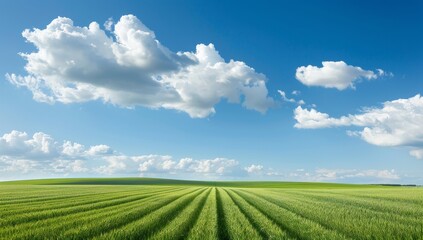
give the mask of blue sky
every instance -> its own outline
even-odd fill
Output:
[[[48,177],[111,176],[151,176],[168,178],[314,181],[423,183],[423,105],[421,77],[423,73],[423,4],[419,1],[396,2],[376,1],[270,1],[265,4],[258,1],[79,1],[66,2],[46,1],[39,3],[23,1],[3,1],[0,5],[0,24],[3,29],[0,60],[0,137],[0,180]],[[74,30],[88,35],[77,39],[63,36]],[[31,58],[22,57],[17,53],[34,53]],[[94,32],[92,22],[98,22],[98,32]],[[98,44],[107,41],[104,50]],[[283,99],[279,91],[284,91],[287,99]],[[142,35],[130,35],[138,30]]]

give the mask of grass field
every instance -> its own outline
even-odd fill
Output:
[[[129,178],[127,179],[67,179],[37,180],[0,183],[0,239],[391,239],[423,239],[423,187],[387,187],[368,185],[266,182],[202,182],[155,179]]]

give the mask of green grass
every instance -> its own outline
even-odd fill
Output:
[[[61,179],[6,182],[0,184],[0,239],[199,239],[203,240],[216,239],[384,239],[423,239],[423,187],[389,187],[383,186],[316,183],[270,182],[218,182],[190,181],[144,178],[127,178],[125,179]]]

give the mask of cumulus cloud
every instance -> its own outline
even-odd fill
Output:
[[[13,157],[5,156],[1,156],[0,154],[0,174],[1,172],[3,176],[4,175],[8,173],[15,174],[23,173],[24,174],[28,173],[35,169],[39,167],[39,163],[37,161],[24,159],[17,159]]]
[[[338,180],[352,178],[372,178],[386,180],[395,180],[400,179],[400,176],[396,173],[394,169],[390,170],[373,170],[339,169],[316,169],[312,177],[318,181],[334,180]]]
[[[28,156],[32,158],[45,157],[49,157],[53,156],[57,154],[56,142],[48,135],[44,133],[40,132],[35,133],[31,138],[27,133],[14,130],[9,133],[4,134],[0,139],[0,148],[2,152],[8,155],[13,156]]]
[[[15,86],[28,88],[33,94],[35,101],[51,103],[73,103],[97,100],[124,107],[142,106],[155,109],[159,108],[172,109],[188,113],[192,117],[206,117],[216,112],[214,106],[223,99],[233,103],[240,103],[246,108],[264,113],[273,103],[273,99],[269,97],[266,85],[266,77],[241,61],[225,61],[212,44],[197,44],[195,52],[173,52],[161,44],[157,39],[155,33],[133,15],[124,15],[115,23],[110,19],[104,24],[107,32],[100,28],[100,24],[93,22],[85,27],[75,26],[70,18],[60,17],[55,19],[43,29],[25,30],[22,34],[27,41],[35,45],[37,51],[30,53],[20,53],[27,62],[25,69],[29,75],[6,74],[7,79]]]
[[[39,173],[42,177],[51,176],[67,176],[71,174],[93,174],[143,176],[167,176],[170,174],[175,175],[196,177],[210,177],[217,178],[240,172],[242,168],[239,166],[239,162],[233,159],[225,158],[198,159],[188,158],[184,158],[176,159],[169,155],[159,155],[155,154],[143,155],[127,155],[113,150],[110,146],[102,144],[86,147],[79,143],[68,141],[59,142],[49,135],[41,132],[36,133],[31,136],[24,132],[14,130],[9,133],[4,134],[0,139],[0,171],[3,175],[12,174],[17,178],[20,174]]]
[[[72,159],[73,158],[83,158],[87,156],[95,156],[109,154],[113,153],[113,151],[108,145],[100,145],[92,146],[87,150],[84,145],[69,141],[63,141],[63,143],[59,143],[52,137],[46,133],[40,132],[35,133],[31,136],[24,132],[13,130],[9,133],[5,133],[0,139],[0,155],[34,159],[50,159],[59,157]]]
[[[305,85],[310,86],[318,86],[328,88],[335,88],[339,90],[344,90],[348,88],[355,88],[355,83],[362,79],[372,80],[382,76],[391,76],[393,73],[387,73],[381,69],[377,69],[376,72],[368,70],[365,70],[359,67],[348,65],[343,61],[322,61],[322,67],[313,66],[311,65],[305,66],[301,66],[296,69],[296,79]]]
[[[87,152],[88,155],[93,155],[91,156],[100,155],[105,155],[113,153],[113,151],[110,146],[109,146],[103,144],[99,145],[91,146]]]
[[[0,163],[2,171],[6,173],[25,173],[36,172],[40,173],[44,171],[48,173],[58,173],[63,174],[87,172],[89,169],[85,166],[88,159],[94,159],[104,155],[112,153],[111,147],[104,145],[93,146],[87,149],[81,144],[69,141],[58,142],[54,138],[47,134],[42,132],[35,133],[31,136],[24,132],[13,130],[9,133],[5,133],[0,139]]]
[[[128,172],[132,173],[135,172],[135,168],[133,167],[130,169],[128,169],[128,165],[127,163],[129,159],[127,156],[123,155],[111,155],[113,156],[109,156],[103,157],[104,162],[106,162],[106,164],[95,167],[93,170],[98,173],[111,175],[112,174],[124,172]]]
[[[223,158],[197,160],[190,158],[183,158],[179,160],[174,160],[172,156],[164,155],[144,155],[140,156],[134,156],[130,158],[139,165],[138,169],[142,173],[147,172],[151,172],[188,173],[198,173],[205,174],[222,175],[231,172],[234,167],[238,166],[239,163],[235,160],[231,159]]]
[[[262,171],[263,175],[273,179],[282,179],[286,181],[298,181],[321,182],[351,182],[374,183],[395,183],[407,181],[407,177],[402,176],[394,169],[389,170],[387,169],[336,169],[322,168],[318,168],[313,170],[299,169],[293,171],[287,170],[283,171],[279,171],[272,169]]]
[[[423,98],[419,94],[415,96],[407,99],[401,99],[384,102],[382,107],[365,108],[363,113],[335,118],[330,117],[328,114],[319,112],[314,109],[304,109],[300,106],[295,109],[294,116],[297,122],[295,125],[296,128],[324,128],[344,126],[351,126],[360,127],[362,130],[354,131],[348,131],[348,135],[353,136],[359,136],[368,143],[379,146],[406,146],[414,149],[409,153],[416,158],[421,158],[423,149]]]
[[[359,181],[394,182],[403,178],[394,170],[378,169],[357,170],[353,169],[333,169],[319,168],[312,171],[305,169],[298,169],[294,171],[285,170],[283,171],[267,168],[260,164],[252,164],[244,167],[235,159],[221,157],[205,159],[195,159],[190,157],[176,158],[170,155],[151,154],[141,155],[129,155],[115,151],[109,146],[102,144],[91,146],[85,146],[79,143],[68,141],[59,142],[49,135],[41,132],[36,133],[31,136],[24,132],[14,130],[5,134],[0,139],[0,180],[10,179],[59,177],[70,176],[74,177],[111,176],[140,176],[194,179],[240,179],[253,176],[265,179],[272,179],[288,181]],[[50,151],[41,151],[43,145],[41,139],[48,139],[49,145],[44,141],[44,147]],[[423,151],[417,150],[411,154],[421,154]],[[32,143],[37,139],[37,144]]]
[[[60,160],[56,160],[49,164],[52,169],[53,173],[76,173],[87,172],[88,170],[89,169],[85,167],[85,165],[84,161],[80,160],[64,160],[58,159]]]
[[[423,157],[423,149],[414,149],[410,151],[410,155],[418,159],[422,159]]]
[[[256,174],[261,173],[264,167],[261,165],[257,165],[253,164],[244,168],[245,171],[251,174]]]

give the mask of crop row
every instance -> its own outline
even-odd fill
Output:
[[[0,195],[0,239],[199,239],[203,240],[216,239],[423,239],[423,205],[418,197],[422,192],[396,191],[404,195],[395,196],[395,190],[352,190],[338,189],[334,190],[272,189],[250,188],[252,189],[175,186],[171,187],[161,186],[103,186],[99,187],[87,186],[68,186],[61,188],[54,186],[36,187],[37,191],[32,189],[26,194],[24,186],[13,189],[8,186]]]

